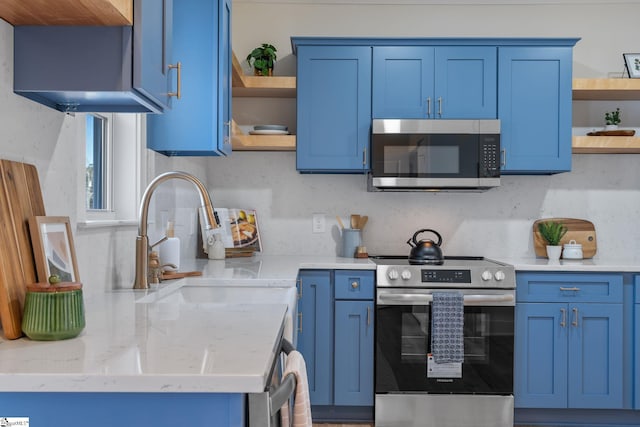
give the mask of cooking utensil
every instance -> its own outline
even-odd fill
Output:
[[[444,258],[440,246],[442,242],[442,238],[440,234],[434,230],[430,229],[420,229],[407,242],[412,248],[409,257],[409,264],[427,264],[440,265],[444,263]],[[417,241],[417,236],[424,232],[430,232],[436,235],[438,239],[437,243],[429,239]]]
[[[353,213],[350,217],[350,224],[352,229],[358,229],[360,217],[360,215],[354,214]]]
[[[362,230],[364,228],[368,221],[368,216],[364,215],[365,216],[361,216],[360,219],[358,226],[358,228]]]
[[[337,221],[341,228],[342,229],[344,229],[345,228],[343,223],[340,217],[338,216],[336,216]]]
[[[7,339],[15,339],[21,336],[22,313],[27,284],[36,283],[36,267],[34,261],[30,235],[27,223],[30,216],[45,216],[45,210],[37,170],[33,165],[5,160],[0,160],[0,318],[4,334]]]
[[[537,220],[533,223],[533,239],[535,255],[538,257],[546,257],[546,247],[547,243],[538,230],[538,226],[539,222],[552,221],[563,223],[567,228],[567,232],[560,241],[560,245],[568,243],[573,240],[582,245],[583,258],[591,258],[597,253],[597,244],[595,227],[593,223],[587,220],[570,218],[545,218]]]

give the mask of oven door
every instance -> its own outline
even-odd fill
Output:
[[[377,288],[375,383],[376,393],[488,394],[509,395],[513,393],[514,310],[515,290],[464,290],[464,358],[462,364],[448,364],[437,366],[429,362],[431,319],[431,290],[421,289],[397,289]]]

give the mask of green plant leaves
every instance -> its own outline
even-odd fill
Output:
[[[274,68],[275,61],[277,58],[276,54],[277,50],[273,45],[265,43],[264,42],[261,46],[254,49],[247,56],[247,62],[255,69],[260,71],[264,75],[268,75],[270,69]]]
[[[553,221],[546,221],[538,224],[538,229],[543,238],[547,241],[549,245],[554,246],[558,246],[560,241],[567,231],[567,227],[561,223]]]

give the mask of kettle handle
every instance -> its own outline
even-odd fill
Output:
[[[436,231],[431,229],[421,229],[416,232],[410,240],[416,245],[418,245],[417,238],[418,235],[424,232],[430,232],[436,235],[438,239],[437,243],[435,245],[440,246],[442,242],[442,238],[440,234]]]

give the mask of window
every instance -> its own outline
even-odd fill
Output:
[[[112,143],[109,128],[111,122],[107,117],[90,114],[86,116],[86,160],[85,164],[86,176],[85,180],[86,198],[86,209],[91,210],[110,210],[111,206],[111,179],[112,175],[111,152]]]
[[[145,117],[139,114],[86,114],[78,119],[83,120],[82,133],[82,153],[81,158],[85,159],[79,171],[83,177],[79,180],[78,215],[78,222],[81,227],[89,227],[123,225],[137,225],[137,209],[142,192],[141,185],[145,176],[146,152],[143,142]]]

